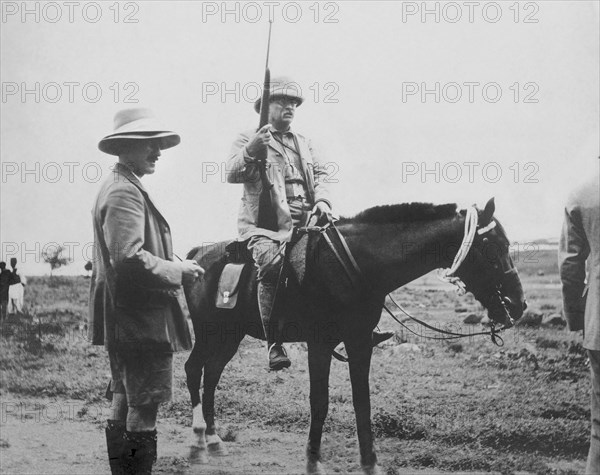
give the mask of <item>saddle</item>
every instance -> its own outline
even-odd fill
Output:
[[[215,301],[217,308],[234,309],[238,300],[239,292],[250,273],[245,271],[249,265],[254,265],[251,251],[247,248],[248,240],[244,241],[233,241],[225,247],[225,265],[219,279]],[[300,285],[304,279],[306,268],[306,260],[309,235],[294,232],[292,239],[286,248],[281,280],[284,282],[292,276]]]
[[[339,282],[339,265],[347,280],[337,292],[342,301],[347,301],[355,297],[355,289],[368,287],[368,283],[364,282],[359,269],[344,239],[335,226],[316,227],[295,228],[291,241],[286,248],[286,253],[283,266],[280,288],[285,291],[290,276],[299,286],[303,283],[307,270],[314,268],[314,262],[318,261],[323,248],[331,252],[338,264],[334,266],[326,266],[327,272],[334,273],[329,280]],[[226,246],[226,263],[220,277],[217,289],[216,306],[220,308],[232,309],[236,307],[239,291],[244,281],[243,276],[251,274],[244,271],[248,265],[254,263],[251,252],[247,247],[248,241],[233,241]],[[312,264],[307,263],[312,259]]]

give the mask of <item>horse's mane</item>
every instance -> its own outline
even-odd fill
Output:
[[[360,212],[353,217],[341,217],[339,224],[348,223],[379,224],[389,224],[422,221],[430,221],[452,217],[456,215],[458,206],[454,203],[450,204],[435,205],[430,203],[402,203],[404,204],[386,205],[372,207]]]

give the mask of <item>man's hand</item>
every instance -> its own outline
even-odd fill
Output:
[[[193,260],[185,260],[181,262],[182,268],[182,272],[183,280],[191,282],[195,281],[199,276],[205,273],[204,269],[200,266],[199,266],[197,262]]]
[[[245,147],[249,156],[254,158],[255,157],[268,146],[271,140],[271,135],[270,131],[271,127],[271,124],[267,124],[260,129],[258,131]]]
[[[311,211],[311,217],[309,220],[310,223],[312,216],[316,216],[316,223],[314,224],[321,226],[329,222],[332,222],[333,219],[331,207],[324,201],[318,201]]]

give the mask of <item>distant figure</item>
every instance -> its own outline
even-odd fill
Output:
[[[6,263],[2,261],[0,264],[0,321],[2,321],[6,318],[9,300],[9,290],[12,274],[10,270],[6,269]]]
[[[575,191],[570,197],[565,208],[564,222],[559,247],[559,267],[562,284],[563,304],[564,314],[570,331],[584,330],[583,346],[588,350],[591,370],[592,395],[591,400],[591,419],[592,423],[591,440],[587,463],[586,474],[600,474],[600,289],[600,181],[598,173],[593,179]],[[586,260],[587,262],[587,285],[586,282]]]
[[[8,298],[9,302],[8,307],[8,314],[23,314],[24,296],[24,288],[26,285],[27,281],[25,277],[20,275],[17,269],[17,258],[11,258],[10,263],[12,268]]]

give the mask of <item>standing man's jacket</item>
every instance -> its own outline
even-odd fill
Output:
[[[280,242],[288,242],[292,235],[292,220],[285,193],[285,153],[279,143],[272,141],[267,150],[267,174],[274,185],[273,192],[276,199],[272,201],[275,208],[279,230],[275,232],[257,227],[259,202],[262,185],[258,165],[250,160],[246,151],[246,146],[256,132],[249,131],[239,135],[233,144],[231,153],[227,163],[227,179],[229,183],[244,183],[244,190],[238,216],[239,241],[244,241],[256,235],[265,236]],[[328,175],[323,164],[319,160],[309,139],[294,132],[298,144],[301,163],[301,173],[305,180],[309,203],[314,206],[318,201],[324,201],[331,206],[327,184]]]
[[[114,350],[152,350],[168,352],[190,349],[192,345],[187,319],[187,312],[181,288],[182,280],[181,266],[173,262],[171,235],[167,222],[153,204],[138,178],[125,166],[116,164],[112,175],[103,184],[93,209],[94,255],[90,294],[88,335],[93,344],[102,345]]]
[[[600,350],[600,200],[599,179],[597,174],[593,179],[573,193],[570,197],[565,208],[565,214],[559,249],[559,268],[561,277],[564,307],[564,313],[570,330],[574,331],[584,329],[584,347],[591,350]],[[586,258],[588,263],[587,285],[583,284],[586,273]]]

